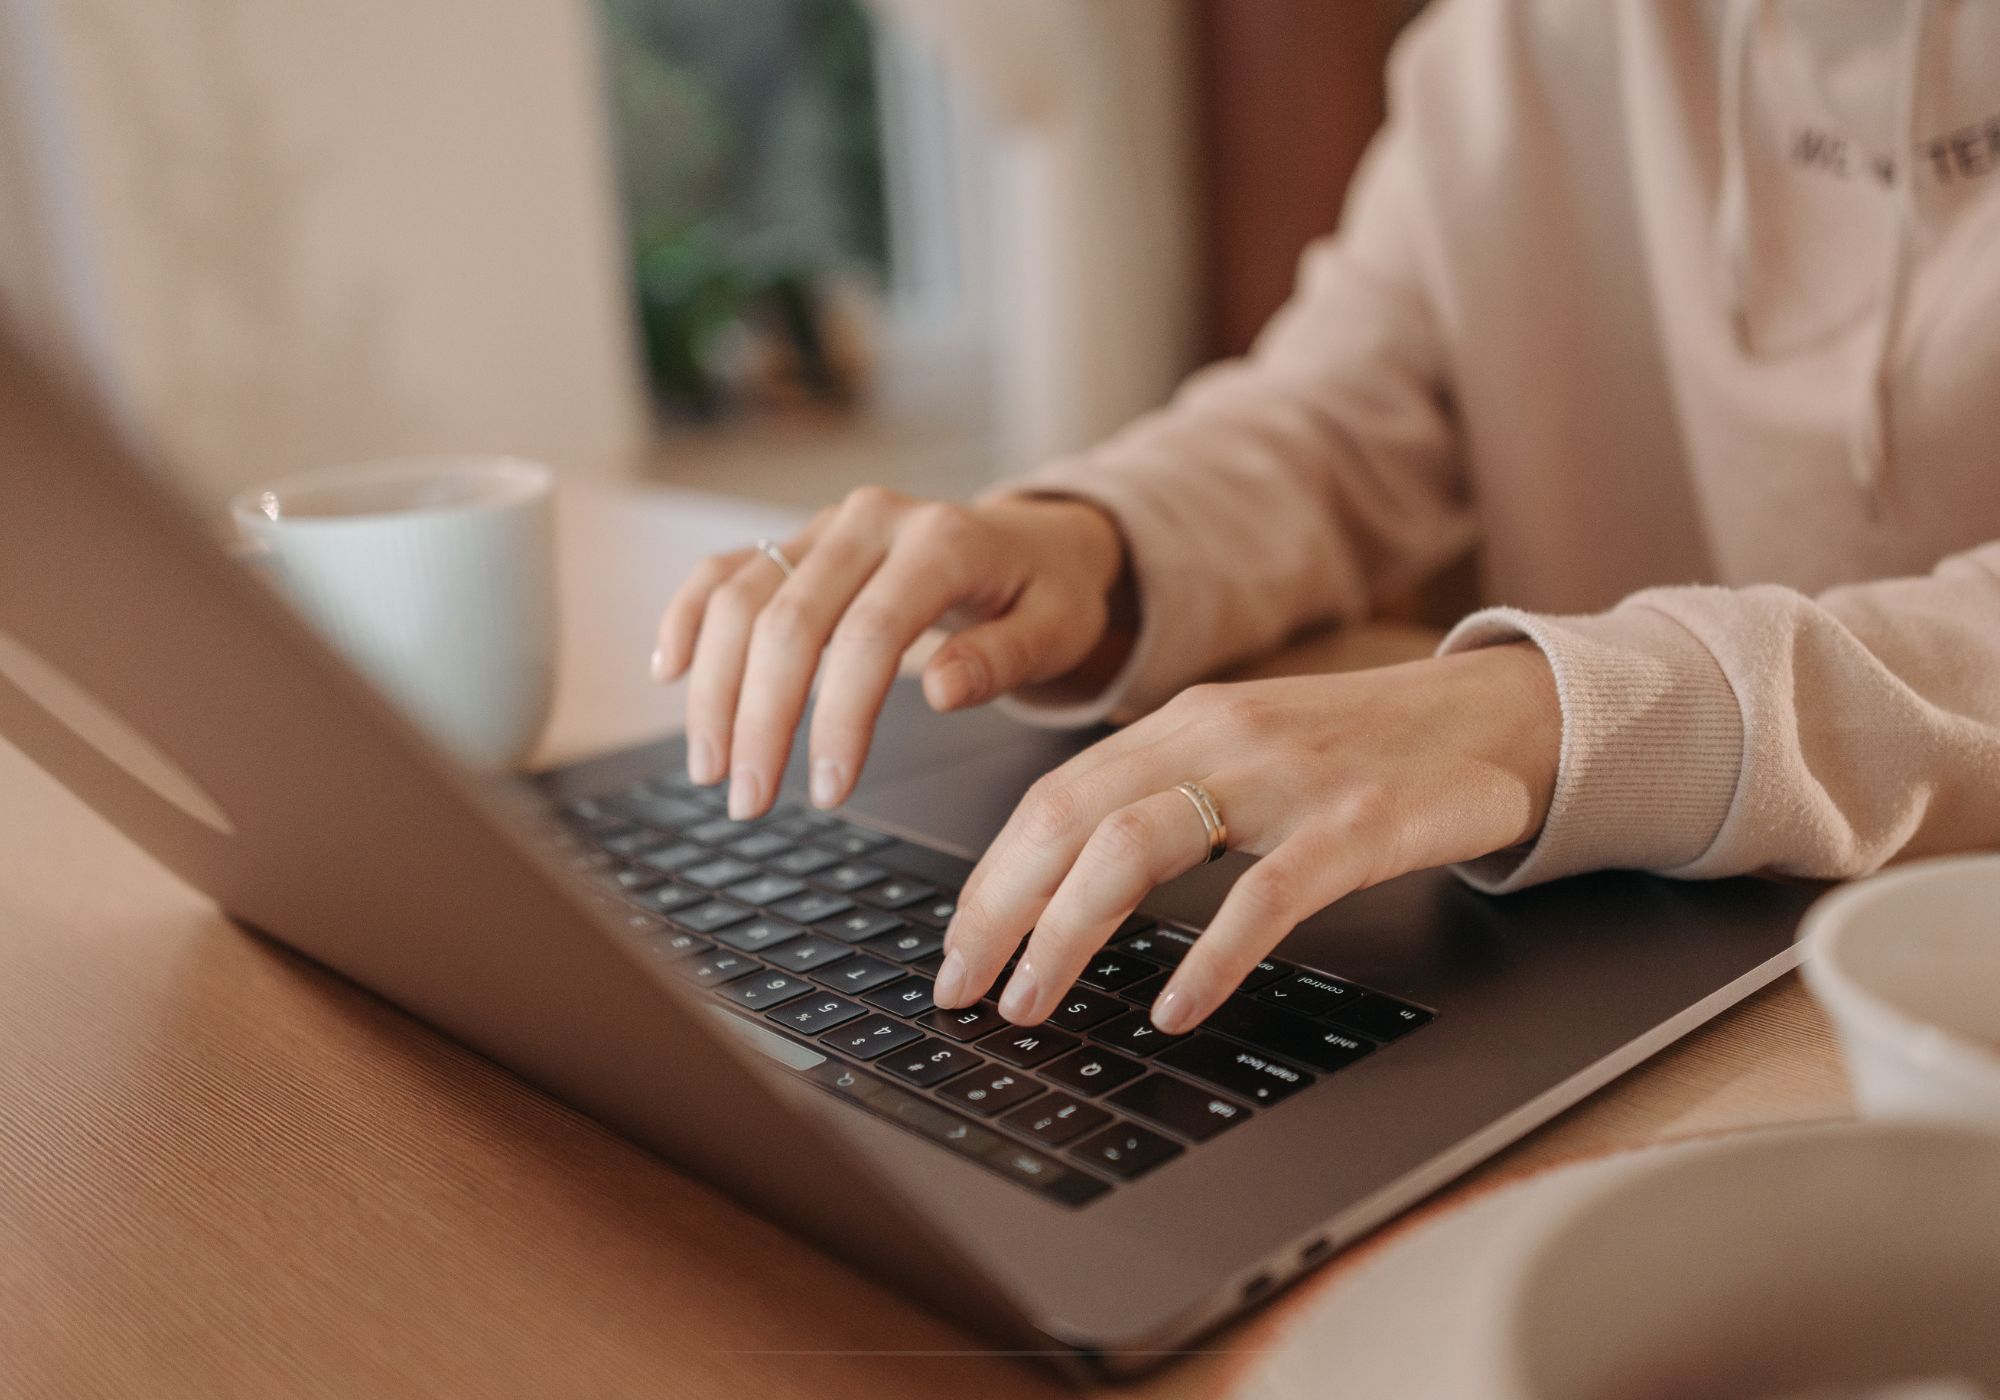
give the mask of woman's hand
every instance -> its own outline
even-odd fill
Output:
[[[964,886],[934,994],[941,1007],[966,1006],[983,996],[1022,937],[1028,945],[1000,1001],[1001,1014],[1021,1025],[1044,1020],[1096,951],[1153,887],[1201,863],[1209,853],[1204,823],[1177,783],[1196,781],[1212,794],[1235,847],[1264,857],[1243,874],[1153,1005],[1152,1021],[1164,1033],[1184,1033],[1209,1014],[1299,921],[1347,893],[1416,869],[1470,859],[1528,841],[1540,831],[1554,789],[1561,738],[1560,709],[1550,669],[1539,651],[1525,642],[1370,671],[1197,687],[1047,775],[1032,788]]]
[[[809,740],[811,801],[825,808],[846,800],[868,750],[876,717],[905,651],[926,629],[946,619],[962,627],[924,666],[922,689],[934,709],[953,710],[1081,669],[1109,671],[1111,596],[1125,570],[1123,540],[1108,514],[1076,500],[1007,498],[969,507],[911,498],[866,486],[819,515],[781,549],[796,567],[791,577],[754,548],[708,558],[674,595],[662,618],[653,673],[664,681],[688,672],[687,743],[689,777],[705,785],[731,777],[728,814],[742,820],[769,809],[817,667],[825,660]]]

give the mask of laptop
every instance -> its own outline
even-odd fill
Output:
[[[718,793],[690,785],[672,739],[520,780],[478,779],[454,766],[223,549],[84,392],[0,328],[0,733],[238,921],[393,1003],[843,1259],[1009,1349],[1038,1353],[1075,1376],[1132,1375],[1178,1353],[1467,1169],[1794,965],[1793,928],[1813,889],[1770,881],[1681,883],[1628,873],[1585,877],[1502,898],[1481,896],[1444,871],[1411,875],[1345,899],[1301,925],[1202,1028],[1173,1039],[1151,1029],[1143,1009],[1247,862],[1233,854],[1162,887],[1106,947],[1045,1026],[1013,1028],[990,1005],[944,1012],[928,997],[942,930],[971,863],[1033,779],[1097,736],[1028,730],[990,711],[940,718],[906,687],[893,694],[865,780],[843,811],[813,812],[795,770],[768,817],[730,821]]]

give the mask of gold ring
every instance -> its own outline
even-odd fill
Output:
[[[778,543],[767,538],[760,538],[755,543],[755,549],[777,566],[786,579],[790,579],[796,570],[794,565]]]
[[[1211,863],[1220,857],[1227,848],[1228,830],[1213,797],[1202,784],[1190,781],[1177,784],[1174,790],[1186,796],[1193,805],[1202,822],[1209,849],[1204,863]]]

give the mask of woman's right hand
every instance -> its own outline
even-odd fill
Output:
[[[662,681],[688,674],[687,743],[689,776],[703,785],[731,778],[728,813],[742,820],[769,809],[822,653],[824,666],[809,737],[811,800],[819,807],[835,806],[850,794],[872,739],[874,723],[904,653],[927,628],[941,623],[958,629],[924,665],[921,686],[930,705],[944,712],[1085,669],[1109,675],[1120,639],[1109,634],[1113,594],[1126,570],[1119,528],[1099,507],[1075,499],[1007,497],[969,506],[910,498],[878,487],[862,487],[819,515],[781,548],[796,567],[791,578],[755,548],[710,557],[682,584],[662,616],[653,673]]]

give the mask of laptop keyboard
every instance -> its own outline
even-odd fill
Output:
[[[565,860],[598,882],[652,952],[726,1009],[811,1048],[819,1061],[801,1072],[817,1085],[1056,1202],[1078,1208],[1169,1163],[1432,1020],[1433,1012],[1319,971],[1267,958],[1202,1026],[1186,1036],[1164,1036],[1147,1019],[1151,1002],[1195,939],[1195,931],[1140,914],[1126,921],[1043,1025],[1023,1028],[1003,1020],[991,999],[956,1011],[935,1007],[930,994],[958,889],[920,872],[939,868],[939,855],[851,821],[785,801],[751,822],[727,818],[722,788],[703,789],[676,774],[560,804]]]

